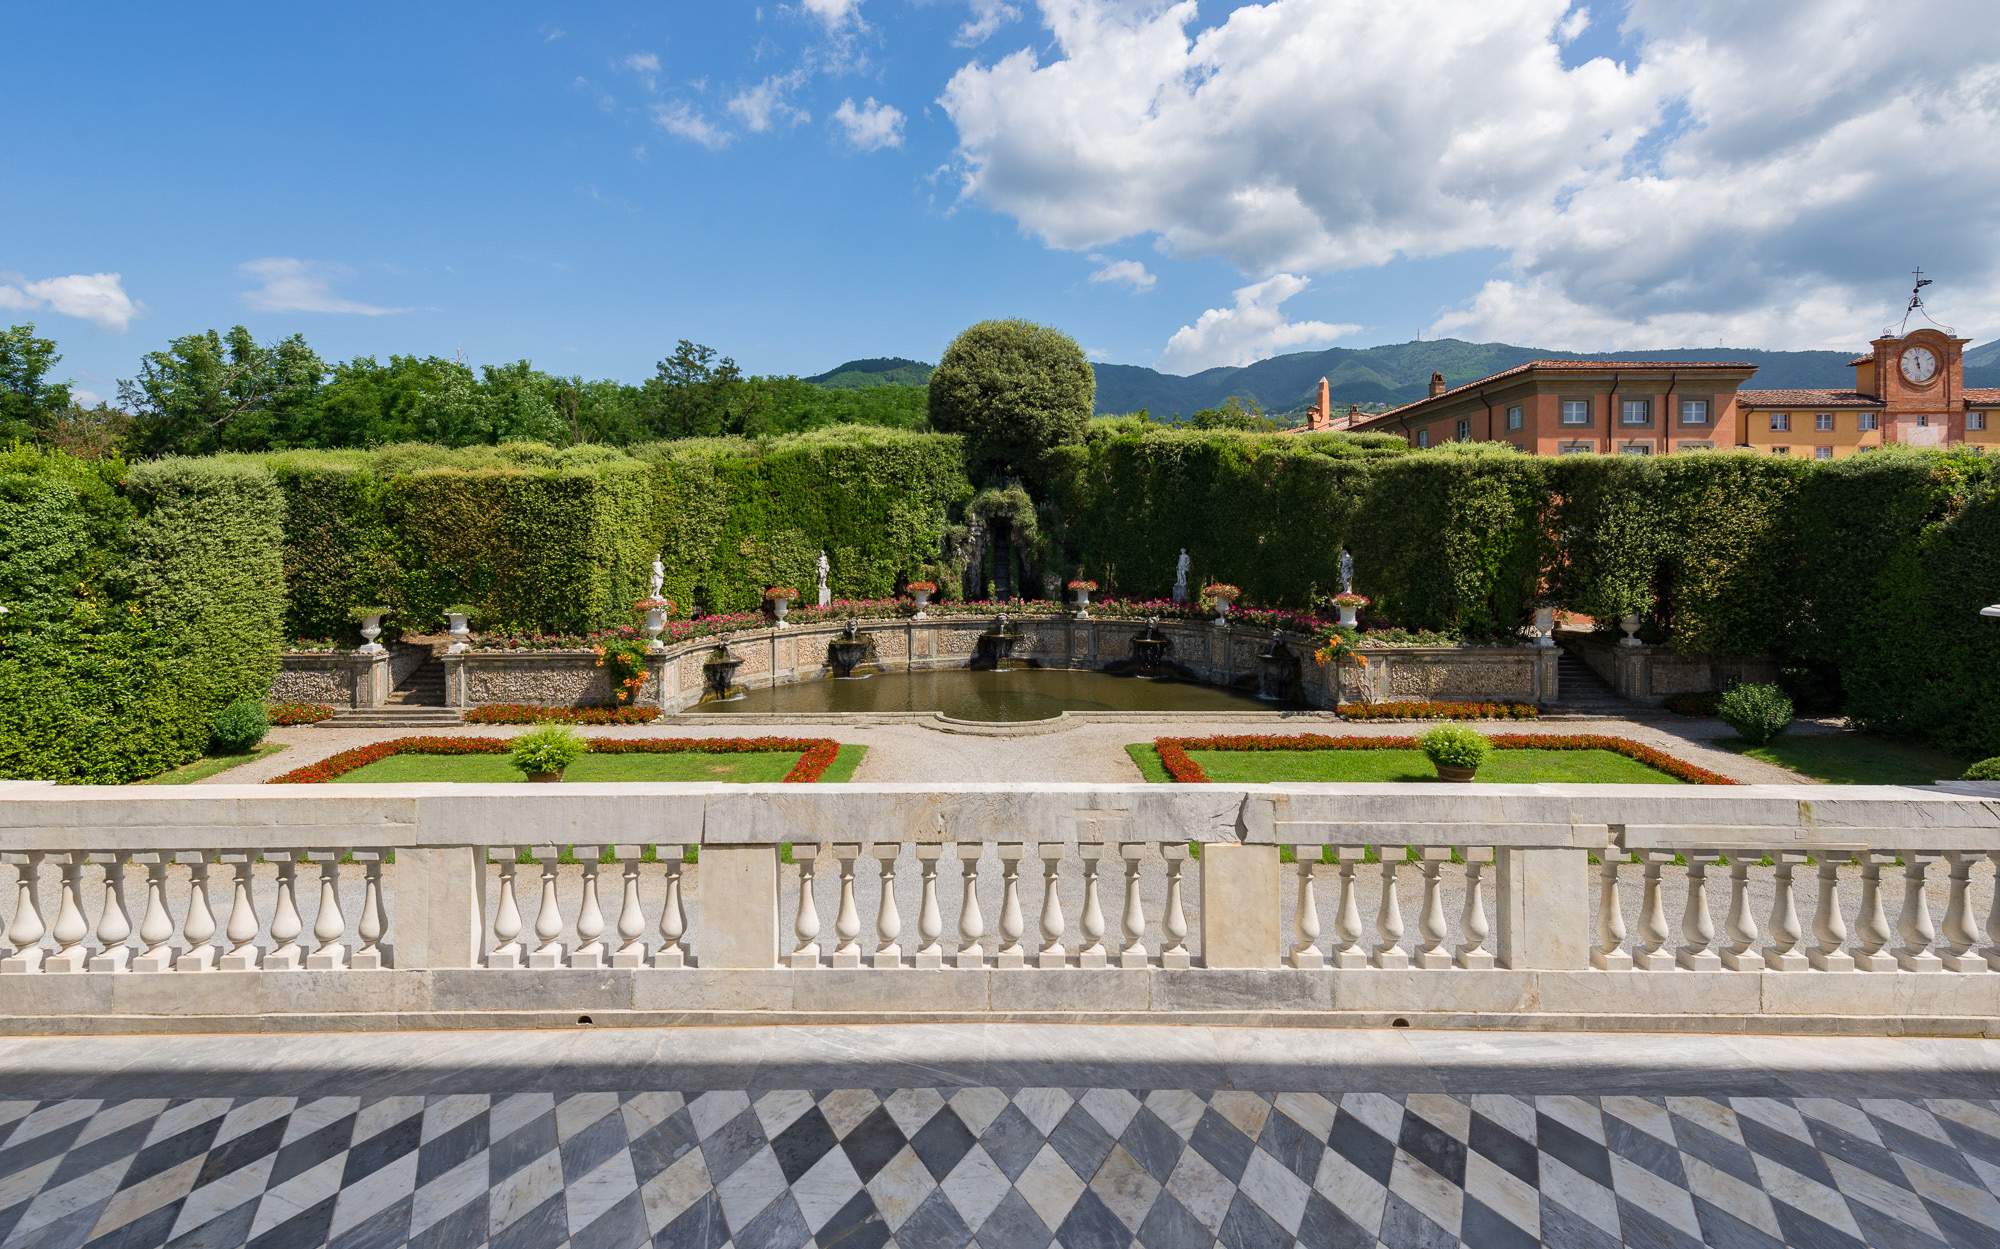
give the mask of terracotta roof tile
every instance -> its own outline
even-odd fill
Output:
[[[1711,370],[1755,370],[1756,366],[1748,362],[1628,361],[1536,359],[1449,389],[1439,395],[1426,397],[1355,422],[1352,428],[1357,429],[1493,383],[1535,370],[1566,371],[1625,371],[1658,370],[1688,372]]]
[[[1853,390],[1787,389],[1754,391],[1739,390],[1736,397],[1740,406],[1754,408],[1795,407],[1883,407],[1882,400]]]
[[[1968,388],[1961,393],[1965,402],[1970,405],[1987,404],[2000,404],[2000,388]]]
[[[1848,367],[1856,367],[1861,365],[1872,364],[1875,358],[1871,355],[1860,356],[1848,362]]]

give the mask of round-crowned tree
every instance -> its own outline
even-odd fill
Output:
[[[989,473],[1036,474],[1048,449],[1081,441],[1093,410],[1095,383],[1091,367],[1077,341],[1060,331],[1020,319],[982,321],[964,330],[948,347],[929,380],[929,420],[934,430],[964,435],[968,461]]]

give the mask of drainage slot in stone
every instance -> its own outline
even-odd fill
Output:
[[[1398,1028],[1406,1028],[1410,1026],[1409,1020],[1402,1018],[1397,1018],[1392,1021],[1392,1026]],[[587,1018],[579,1022],[588,1022]]]
[[[582,1025],[591,1025],[593,1022],[590,1016],[586,1015],[580,1015],[577,1019],[577,1024]],[[1404,1021],[1398,1021],[1399,1026],[1402,1026]]]

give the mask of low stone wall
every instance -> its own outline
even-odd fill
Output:
[[[1419,700],[1550,702],[1558,697],[1557,666],[1560,652],[1553,647],[1478,647],[1362,648],[1366,664],[1342,662],[1340,680],[1343,701],[1386,701]]]
[[[1566,633],[1562,639],[1563,646],[1572,650],[1623,698],[1657,705],[1672,695],[1719,690],[1738,684],[1774,683],[1777,679],[1777,661],[1769,656],[1723,656],[1681,653],[1668,646],[1623,646],[1603,635]]]
[[[369,655],[356,651],[294,651],[280,653],[280,670],[274,678],[266,699],[272,703],[309,702],[344,708],[368,708],[382,705],[392,691],[432,657],[430,646],[397,643],[388,647],[385,653]]]

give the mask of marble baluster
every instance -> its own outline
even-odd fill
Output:
[[[920,969],[933,970],[944,966],[944,954],[940,942],[943,924],[938,898],[938,863],[944,852],[943,844],[931,843],[916,846],[915,851],[921,875],[918,933],[920,944],[913,957],[914,966]]]
[[[1423,882],[1423,903],[1420,909],[1418,932],[1422,945],[1412,958],[1413,965],[1422,969],[1442,969],[1452,967],[1452,954],[1444,948],[1448,933],[1446,912],[1443,904],[1441,870],[1450,860],[1452,851],[1450,846],[1426,846],[1419,849],[1419,864]]]
[[[1036,957],[1036,966],[1047,969],[1066,966],[1068,952],[1062,942],[1066,929],[1066,918],[1062,909],[1058,889],[1060,864],[1067,848],[1061,843],[1040,843],[1037,848],[1043,867],[1044,884],[1043,903],[1040,918],[1040,933],[1043,943]]]
[[[1189,928],[1182,895],[1182,881],[1190,850],[1186,842],[1172,842],[1161,845],[1161,851],[1166,867],[1166,887],[1162,923],[1163,934],[1160,966],[1166,970],[1179,970],[1191,967],[1192,957],[1185,944]]]
[[[1624,971],[1633,969],[1633,957],[1625,948],[1628,936],[1619,888],[1619,870],[1623,864],[1630,861],[1630,853],[1615,845],[1606,847],[1598,871],[1599,893],[1596,929],[1597,943],[1591,954],[1591,966],[1601,970]]]
[[[130,861],[146,868],[146,902],[138,934],[144,950],[132,958],[131,967],[134,972],[165,972],[172,969],[176,954],[170,943],[176,930],[166,904],[166,866],[171,857],[170,852],[156,851],[133,854]]]
[[[496,944],[486,957],[486,964],[490,969],[507,970],[519,969],[525,965],[526,951],[519,939],[524,927],[517,901],[517,882],[519,849],[515,847],[497,847],[500,856],[498,900],[493,928]]]
[[[1770,918],[1771,946],[1765,957],[1766,969],[1774,971],[1799,971],[1809,969],[1810,963],[1808,956],[1797,948],[1803,937],[1803,929],[1796,903],[1795,867],[1808,862],[1808,856],[1802,851],[1775,849],[1767,853],[1774,863],[1774,893]]]
[[[1941,933],[1948,950],[1941,958],[1944,969],[1956,972],[1988,972],[1986,956],[1976,951],[1981,934],[1972,917],[1970,899],[1970,876],[1973,865],[1985,857],[1981,852],[1951,851],[1944,856],[1950,864],[1948,900]]]
[[[541,866],[538,911],[533,930],[539,945],[529,954],[528,965],[531,969],[552,969],[566,966],[565,948],[561,938],[566,925],[560,907],[557,887],[558,877],[557,870],[561,847],[552,844],[534,847],[534,856]]]
[[[381,970],[391,964],[392,948],[384,939],[387,935],[387,923],[383,905],[382,889],[383,851],[354,851],[351,856],[364,872],[364,894],[361,912],[356,931],[360,941],[358,948],[350,955],[349,966],[355,970]]]
[[[1491,970],[1495,964],[1495,954],[1484,946],[1491,932],[1482,891],[1481,876],[1485,867],[1495,861],[1494,847],[1468,847],[1462,848],[1465,870],[1465,897],[1460,919],[1461,939],[1455,958],[1457,967],[1474,970]]]
[[[264,970],[298,971],[304,964],[305,953],[298,941],[304,930],[296,899],[297,853],[273,851],[266,853],[265,858],[277,865],[277,895],[270,932],[274,944],[263,960]]]
[[[880,889],[879,893],[877,930],[878,944],[868,961],[870,966],[880,969],[897,968],[903,966],[902,951],[898,939],[901,933],[902,921],[895,897],[895,882],[897,862],[901,852],[901,843],[877,843],[871,848],[878,863]]]
[[[1881,894],[1880,879],[1882,866],[1894,864],[1894,855],[1865,851],[1858,856],[1862,865],[1861,895],[1853,942],[1857,948],[1854,958],[1856,969],[1874,972],[1892,971],[1896,969],[1895,958],[1885,949],[1893,934],[1887,919]]]
[[[44,958],[43,969],[51,973],[73,973],[85,971],[90,953],[81,944],[91,932],[82,905],[81,870],[89,858],[83,851],[56,855],[61,870],[58,914],[51,934],[58,945],[57,952]]]
[[[1717,934],[1707,899],[1705,885],[1707,868],[1719,859],[1719,853],[1703,851],[1690,851],[1685,854],[1687,865],[1687,895],[1681,924],[1683,944],[1676,954],[1675,964],[1683,969],[1701,971],[1719,970],[1722,966],[1721,958],[1712,949]]]
[[[219,952],[212,942],[218,930],[210,899],[210,876],[213,853],[206,851],[178,852],[175,861],[190,868],[190,899],[181,933],[187,947],[175,960],[173,966],[176,971],[208,971],[216,966]]]
[[[602,847],[598,845],[576,845],[571,848],[581,870],[582,896],[576,924],[577,946],[571,953],[569,966],[581,969],[596,970],[608,966],[610,951],[602,937],[607,928],[599,897],[599,887]]]
[[[1002,900],[999,924],[999,940],[995,965],[999,969],[1017,969],[1025,966],[1026,958],[1022,943],[1025,930],[1025,922],[1019,896],[1019,866],[1026,853],[1025,843],[1003,843],[997,848],[1002,870]]]
[[[1076,848],[1083,862],[1084,878],[1084,901],[1080,921],[1082,943],[1077,954],[1079,967],[1100,968],[1108,966],[1109,958],[1102,939],[1105,931],[1105,923],[1099,893],[1099,870],[1105,847],[1101,844],[1083,843]]]
[[[1927,868],[1941,857],[1940,852],[1904,850],[1900,856],[1904,861],[1904,892],[1896,929],[1902,941],[1895,953],[1896,965],[1904,971],[1922,973],[1942,971],[1944,967],[1942,959],[1932,949],[1937,939],[1937,930],[1931,913],[1927,885]]]
[[[1382,882],[1382,893],[1376,921],[1376,931],[1380,940],[1372,955],[1372,965],[1378,968],[1395,970],[1409,968],[1410,955],[1399,946],[1405,930],[1397,889],[1398,870],[1406,858],[1406,848],[1398,845],[1377,846]]]
[[[39,909],[39,868],[44,855],[38,851],[6,852],[0,858],[17,870],[17,908],[6,932],[6,939],[13,948],[8,957],[0,961],[0,974],[25,974],[41,972],[45,953],[39,946],[46,931]]]
[[[658,859],[665,871],[665,894],[658,928],[662,941],[654,955],[652,964],[655,968],[678,969],[689,965],[688,953],[682,942],[687,930],[686,916],[682,894],[686,847],[678,844],[656,846]]]
[[[1985,927],[1985,932],[1988,944],[1982,952],[1990,968],[2000,972],[2000,850],[1987,851],[1987,856],[1994,866],[1994,887]]]
[[[233,868],[232,903],[224,934],[231,948],[218,959],[218,969],[225,971],[246,971],[260,968],[264,951],[257,941],[261,928],[252,895],[252,874],[257,855],[254,851],[219,853],[217,861]]]
[[[1294,968],[1317,970],[1325,966],[1325,957],[1317,945],[1321,930],[1313,878],[1323,850],[1317,845],[1295,845],[1293,849],[1298,880],[1295,902],[1294,937],[1288,960]]]
[[[1854,958],[1843,947],[1848,941],[1849,933],[1841,911],[1839,884],[1837,872],[1842,860],[1834,857],[1824,857],[1820,859],[1817,875],[1817,905],[1813,925],[1816,947],[1807,951],[1808,961],[1815,970],[1843,972],[1855,970]]]
[[[962,895],[959,925],[959,947],[953,958],[954,966],[963,969],[984,967],[983,938],[985,934],[984,917],[977,898],[979,865],[985,849],[984,844],[960,842],[956,848],[962,875]]]
[[[1643,970],[1672,970],[1676,965],[1675,954],[1665,947],[1670,933],[1663,897],[1662,870],[1675,857],[1671,852],[1647,850],[1639,853],[1643,868],[1641,913],[1635,943],[1637,947],[1632,956],[1634,967]]]
[[[854,863],[860,855],[860,844],[837,844],[832,848],[839,865],[839,898],[835,928],[836,946],[831,957],[831,966],[836,969],[857,969],[863,964],[858,941],[861,926],[854,891]]]
[[[1145,940],[1147,924],[1141,892],[1141,870],[1148,851],[1147,843],[1129,842],[1120,844],[1120,853],[1125,869],[1125,894],[1121,920],[1121,931],[1125,940],[1116,960],[1122,968],[1144,968],[1150,963]]]
[[[648,965],[648,951],[644,938],[649,926],[640,895],[641,864],[645,847],[635,844],[618,844],[613,846],[613,854],[621,869],[621,886],[620,907],[616,928],[619,944],[609,960],[613,968],[640,968]]]
[[[798,878],[798,898],[794,929],[796,941],[794,951],[789,955],[788,962],[793,969],[804,970],[818,969],[822,964],[817,940],[822,928],[814,894],[817,864],[823,848],[818,843],[793,843],[792,855]]]
[[[104,897],[96,932],[102,950],[87,961],[91,972],[122,973],[128,971],[131,952],[126,943],[133,932],[124,897],[126,856],[125,852],[91,853],[89,860],[103,869]]]
[[[1739,851],[1730,855],[1730,906],[1724,922],[1724,947],[1717,952],[1723,967],[1737,971],[1760,971],[1765,969],[1765,958],[1756,949],[1761,935],[1750,909],[1748,872],[1753,859],[1760,857],[1755,851]]]
[[[1369,955],[1359,944],[1363,931],[1363,922],[1359,912],[1355,875],[1367,852],[1364,846],[1343,846],[1335,848],[1335,858],[1340,880],[1335,918],[1333,949],[1329,958],[1330,966],[1345,969],[1365,967],[1369,962]]]
[[[345,933],[345,922],[340,908],[338,890],[339,851],[321,852],[308,852],[307,860],[320,863],[321,881],[320,898],[312,933],[319,944],[318,949],[307,957],[305,965],[309,970],[327,970],[340,969],[346,967],[347,951],[342,939]]]

